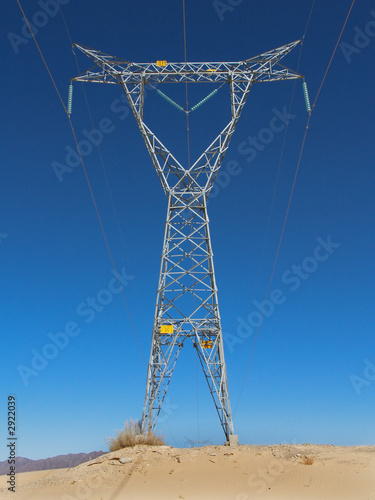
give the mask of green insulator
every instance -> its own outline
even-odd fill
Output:
[[[191,111],[193,111],[200,107],[202,105],[208,100],[215,94],[216,94],[219,89],[216,89],[207,96],[191,108]]]
[[[179,110],[182,111],[184,111],[184,109],[178,104],[170,98],[165,94],[159,90],[157,90],[157,93],[162,97],[168,102]]]
[[[70,115],[72,111],[72,103],[73,87],[72,82],[69,86],[68,103],[67,109],[67,113]]]
[[[307,112],[310,113],[311,111],[310,101],[308,92],[307,85],[305,81],[302,82],[304,83],[302,83],[304,95],[306,107]]]

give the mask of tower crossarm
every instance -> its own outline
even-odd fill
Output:
[[[84,82],[93,82],[117,84],[127,84],[136,85],[142,81],[153,84],[158,83],[179,83],[183,82],[212,83],[222,83],[228,81],[231,75],[235,76],[238,82],[258,82],[303,78],[299,74],[279,64],[280,60],[292,50],[301,41],[296,41],[249,59],[237,62],[172,62],[160,61],[145,63],[136,63],[120,59],[102,52],[77,44],[73,45],[95,62],[95,67],[77,76],[72,80]]]

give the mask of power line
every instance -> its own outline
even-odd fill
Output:
[[[264,314],[265,305],[269,295],[278,257],[291,204],[297,178],[308,131],[310,122],[311,116],[324,83],[333,59],[336,52],[348,20],[355,2],[355,0],[353,0],[350,7],[342,28],[333,51],[320,85],[309,114],[307,120],[296,168],[285,216],[277,249],[265,298],[263,305],[259,322],[256,332],[242,384],[234,412],[237,410],[239,402],[243,392],[253,355],[260,328]],[[310,20],[312,11],[311,10],[308,23]]]
[[[254,294],[257,289],[261,271],[262,269],[264,256],[271,222],[276,195],[278,187],[284,153],[289,126],[290,121],[288,120],[285,127],[279,160],[277,170],[273,191],[272,198],[269,210],[265,233],[263,241],[260,260],[258,266],[257,274],[254,287],[253,286]],[[299,70],[304,40],[309,26],[312,14],[316,1],[314,0],[313,1],[305,28],[300,47],[296,70],[298,72]],[[294,100],[296,85],[296,80],[293,85],[292,90],[288,113],[290,115]]]
[[[189,116],[189,112],[188,87],[188,83],[187,78],[185,83],[186,97],[186,112],[187,134],[187,143],[188,165],[189,170],[191,165],[190,148],[190,137]],[[183,0],[183,22],[184,44],[184,55],[185,67],[187,64],[187,48],[186,25],[186,15],[185,0]]]
[[[124,237],[119,220],[119,216],[116,207],[113,196],[110,186],[106,168],[100,146],[97,142],[95,145],[98,152],[99,157],[101,166],[104,174],[107,190],[109,195],[116,223],[120,236],[122,247],[127,258],[128,257]],[[62,9],[60,4],[58,2],[59,9],[64,26],[71,46],[75,61],[78,72],[80,73],[81,71],[76,54],[73,48],[73,41]],[[88,113],[92,128],[95,128],[90,106],[88,100],[87,95],[84,84],[82,82],[81,85]]]
[[[189,170],[191,165],[190,148],[190,140],[189,117],[189,111],[188,88],[188,83],[186,78],[185,86],[186,94],[186,103],[187,137],[188,165]],[[198,360],[196,355],[196,396],[197,418],[197,425],[198,439],[199,441],[200,427],[199,402],[199,392],[198,369]],[[187,49],[186,26],[186,13],[185,0],[183,0],[183,21],[184,43],[184,55],[185,67],[187,64]],[[193,309],[195,309],[195,294],[193,297]],[[191,252],[193,255],[193,241],[191,244]],[[195,262],[192,262],[193,267]]]
[[[78,154],[83,168],[84,173],[99,223],[103,237],[104,237],[106,247],[120,288],[122,297],[131,323],[141,356],[145,365],[146,363],[134,324],[132,320],[122,285],[120,281],[113,257],[99,211],[85,165],[80,149],[73,124],[70,116],[47,63],[44,57],[39,45],[31,28],[27,17],[21,5],[19,0],[17,0],[18,5],[29,29],[35,44],[55,89],[59,99],[68,118],[72,133],[77,149]]]

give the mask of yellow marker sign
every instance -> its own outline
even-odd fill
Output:
[[[203,348],[212,348],[213,344],[213,342],[212,341],[204,340],[201,343]]]
[[[163,60],[158,60],[156,63],[157,66],[161,67],[165,67],[167,65],[167,61]]]
[[[210,68],[209,69],[208,67],[207,72],[216,72],[216,69]]]
[[[160,333],[165,334],[169,334],[173,333],[173,325],[161,325],[160,329]]]

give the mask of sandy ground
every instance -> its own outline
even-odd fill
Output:
[[[180,499],[193,500],[197,499],[214,500],[298,500],[302,499],[317,500],[375,500],[375,447],[337,447],[329,445],[294,445],[252,446],[242,445],[235,448],[220,446],[209,446],[201,448],[180,449],[167,446],[157,447],[140,446],[109,453],[73,468],[17,474],[16,494],[7,491],[5,475],[0,477],[0,499],[10,498],[24,500],[89,500],[146,499],[159,500]]]

